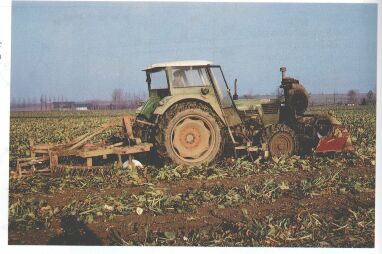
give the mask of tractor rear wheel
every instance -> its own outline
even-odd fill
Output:
[[[156,136],[157,146],[157,150],[160,157],[167,158],[178,164],[193,166],[210,163],[217,159],[222,149],[223,142],[221,126],[213,111],[206,106],[195,103],[184,103],[176,105],[162,116],[161,123]]]
[[[270,126],[265,129],[263,136],[263,141],[267,144],[269,152],[271,157],[276,157],[285,156],[290,157],[298,151],[298,144],[297,139],[295,133],[291,128],[284,124],[276,124]]]

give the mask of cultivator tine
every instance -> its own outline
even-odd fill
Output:
[[[104,169],[111,170],[111,167],[101,166],[94,166],[90,167],[86,166],[74,166],[59,165],[55,167],[51,170],[52,177],[53,176],[57,176],[55,177],[67,175],[68,176],[85,176],[91,173],[96,173],[96,174],[105,172],[104,171]]]
[[[51,177],[54,177],[56,174],[56,169],[54,168],[50,168]]]
[[[75,171],[76,171],[75,169],[64,166],[57,166],[55,172],[55,176],[62,176],[66,175],[69,176],[73,176]]]
[[[17,174],[21,175],[21,168],[20,164],[19,159],[17,159],[16,166],[16,170]]]
[[[51,175],[54,176],[60,176],[61,174],[61,169],[58,167],[55,167],[51,168]]]
[[[124,130],[124,132],[127,138],[132,139],[134,138],[132,127],[132,123],[133,119],[131,116],[127,115],[122,118]]]
[[[52,169],[52,175],[56,177],[61,176],[63,176],[65,171],[65,168],[63,167],[57,166],[53,168]]]

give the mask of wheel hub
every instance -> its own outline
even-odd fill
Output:
[[[270,144],[270,151],[273,156],[287,155],[291,155],[293,152],[293,141],[290,136],[283,133],[278,133],[273,136],[271,141]]]
[[[194,142],[195,138],[193,134],[189,134],[188,136],[187,134],[186,140],[188,144],[192,144]]]
[[[187,118],[184,120],[179,122],[176,126],[173,131],[173,146],[179,155],[184,158],[189,158],[196,159],[202,156],[205,152],[209,150],[210,146],[210,138],[211,134],[209,129],[202,120],[189,118]]]
[[[285,144],[284,143],[280,143],[279,145],[278,143],[278,149],[280,150],[284,150],[285,148]]]

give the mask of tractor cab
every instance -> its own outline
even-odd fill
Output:
[[[239,115],[238,115],[227,84],[220,66],[216,65],[208,61],[202,61],[195,60],[191,61],[184,61],[168,62],[150,65],[144,70],[146,73],[146,80],[149,92],[149,99],[138,109],[137,114],[142,115],[148,120],[155,115],[161,114],[168,109],[168,107],[183,100],[198,100],[210,104],[216,113],[222,118],[223,122],[228,122],[228,125],[233,126],[241,123]]]
[[[149,96],[158,96],[162,98],[168,96],[187,93],[190,94],[199,94],[202,88],[207,88],[212,86],[208,72],[208,66],[213,63],[206,61],[178,61],[176,62],[168,62],[150,65],[144,70],[146,73],[146,81],[148,85]]]

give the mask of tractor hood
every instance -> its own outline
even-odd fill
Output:
[[[257,109],[257,110],[261,111],[261,107],[265,105],[273,105],[277,104],[277,107],[281,106],[280,105],[280,101],[277,99],[236,99],[238,100],[234,100],[236,107],[239,111],[248,111]]]
[[[279,99],[238,99],[233,101],[234,102],[238,111],[240,116],[249,115],[258,115],[261,119],[264,126],[277,123],[279,120],[279,115],[281,103]]]

